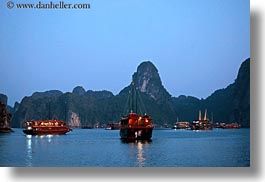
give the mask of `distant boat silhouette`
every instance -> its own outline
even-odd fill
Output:
[[[211,121],[207,118],[207,110],[206,108],[204,117],[202,120],[201,115],[201,111],[199,111],[199,116],[198,120],[193,120],[191,126],[191,130],[211,130],[213,129],[213,125]]]

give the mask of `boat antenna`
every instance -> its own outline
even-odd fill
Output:
[[[65,109],[64,107],[65,111],[64,115],[65,113],[65,122],[68,122],[66,121],[67,119],[67,102],[65,100]]]

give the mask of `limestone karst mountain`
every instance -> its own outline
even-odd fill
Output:
[[[6,95],[2,94],[0,94],[0,133],[8,133],[13,131],[10,127],[10,121],[12,114],[8,111],[7,106],[7,99],[8,99]]]
[[[238,122],[244,127],[250,127],[250,59],[246,59],[242,64],[235,82],[223,89],[219,89],[205,99],[199,99],[194,97],[182,95],[175,97],[171,96],[163,85],[159,74],[158,70],[152,62],[148,61],[142,63],[138,66],[136,71],[132,76],[132,80],[128,80],[128,86],[121,90],[119,94],[115,95],[108,90],[98,91],[86,90],[80,86],[75,87],[72,92],[63,93],[57,90],[42,92],[36,92],[29,96],[24,97],[20,104],[16,104],[14,111],[14,115],[11,122],[12,127],[21,127],[25,120],[38,119],[44,119],[53,118],[62,119],[76,126],[92,126],[96,124],[105,124],[111,121],[119,121],[121,115],[126,114],[126,101],[128,97],[130,82],[133,81],[141,96],[142,101],[144,105],[141,112],[146,112],[152,116],[153,122],[158,125],[171,124],[175,123],[177,118],[183,121],[190,121],[198,117],[198,111],[206,109],[214,116],[214,121],[231,123],[232,122]]]

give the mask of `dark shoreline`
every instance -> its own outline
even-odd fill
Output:
[[[0,131],[0,133],[8,133],[13,132],[15,131],[10,128],[1,128]]]

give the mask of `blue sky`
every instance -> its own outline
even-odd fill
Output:
[[[163,84],[172,96],[189,95],[204,99],[217,89],[224,88],[234,81],[241,63],[250,56],[250,11],[249,0],[167,0],[163,1],[153,0],[78,0],[65,0],[66,3],[90,3],[92,9],[86,10],[51,10],[7,9],[5,0],[0,2],[0,51],[1,55],[0,62],[0,92],[8,96],[10,106],[16,101],[20,102],[24,96],[29,96],[36,91],[59,90],[67,92],[79,85],[83,86],[86,90],[108,90],[116,94],[126,86],[130,84],[132,74],[136,71],[138,65],[143,61],[148,60],[152,61],[159,71]],[[24,3],[39,1],[25,0]]]

